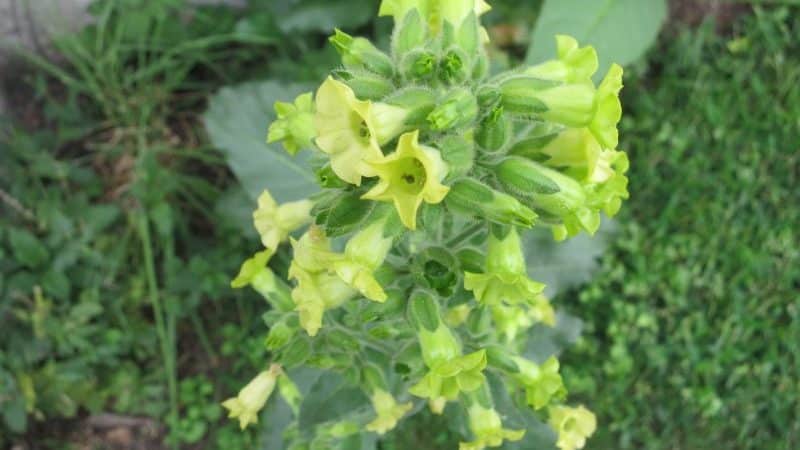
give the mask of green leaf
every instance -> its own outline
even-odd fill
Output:
[[[224,88],[210,99],[209,107],[204,116],[204,123],[213,145],[223,151],[232,170],[241,183],[251,199],[255,200],[264,189],[269,189],[276,201],[281,202],[297,200],[308,196],[317,191],[316,181],[309,164],[309,152],[302,152],[293,157],[286,153],[279,144],[266,144],[267,127],[275,117],[273,106],[275,101],[292,101],[297,94],[310,89],[308,85],[294,84],[287,85],[271,80]]]
[[[11,228],[8,234],[10,244],[14,258],[20,263],[30,268],[34,268],[44,263],[49,258],[49,254],[46,248],[34,235],[24,229]]]
[[[535,64],[555,57],[555,34],[567,34],[576,38],[581,45],[593,45],[598,53],[600,64],[596,79],[603,76],[611,63],[626,65],[641,57],[655,40],[666,17],[667,7],[665,0],[546,0],[532,34],[530,47],[526,59],[527,63]]]
[[[370,0],[350,0],[346,1],[326,0],[305,0],[290,8],[284,8],[286,11],[275,11],[281,14],[277,25],[285,32],[291,32],[320,31],[329,32],[337,28],[353,28],[364,24],[378,13],[374,2]],[[278,5],[275,9],[282,9]]]

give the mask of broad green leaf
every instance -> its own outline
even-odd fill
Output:
[[[39,239],[29,232],[23,229],[11,228],[8,233],[10,246],[11,246],[13,256],[19,263],[31,268],[37,267],[45,262],[50,256],[46,247],[41,243]]]
[[[666,17],[667,9],[666,0],[546,0],[533,31],[526,61],[533,64],[555,57],[555,34],[567,34],[576,38],[581,45],[593,45],[598,52],[600,64],[596,79],[602,77],[612,62],[625,65],[630,63],[641,57],[654,41]]]
[[[311,86],[296,84],[284,84],[274,81],[263,81],[224,88],[210,99],[209,107],[204,116],[204,123],[213,145],[225,153],[228,163],[250,197],[255,200],[264,189],[269,189],[275,199],[279,202],[294,201],[308,196],[317,191],[315,177],[308,163],[310,152],[302,152],[293,157],[284,151],[280,144],[266,144],[267,128],[275,116],[273,106],[275,101],[291,101],[301,92],[311,90]]]
[[[272,8],[280,15],[278,26],[285,32],[295,32],[316,31],[331,32],[335,28],[353,28],[364,24],[377,14],[377,3],[372,0],[304,0],[289,8],[278,6]]]

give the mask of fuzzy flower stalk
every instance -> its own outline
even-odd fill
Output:
[[[375,442],[414,415],[443,414],[461,438],[459,450],[493,449],[515,441],[520,448],[582,449],[598,425],[588,408],[570,406],[558,359],[553,354],[535,360],[523,355],[541,334],[530,331],[555,326],[560,318],[531,267],[549,262],[526,235],[534,228],[549,230],[555,241],[597,232],[604,218],[615,216],[628,196],[628,155],[618,148],[622,67],[612,64],[599,83],[593,81],[599,66],[597,51],[566,35],[555,36],[556,58],[505,73],[493,73],[486,48],[491,44],[479,18],[491,8],[484,0],[383,0],[377,13],[394,21],[393,37],[387,48],[337,29],[328,40],[342,60],[314,91],[275,103],[276,120],[264,128],[268,143],[282,146],[290,156],[306,149],[320,189],[316,195],[279,204],[267,189],[256,200],[252,221],[261,243],[233,280],[232,288],[251,288],[266,300],[264,340],[271,366],[223,405],[243,428],[254,423],[276,387],[292,414],[279,448],[351,448],[353,443]],[[549,443],[543,433],[528,433],[521,416],[547,424],[554,432]]]

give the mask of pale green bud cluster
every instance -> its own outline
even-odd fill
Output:
[[[627,155],[617,149],[622,69],[614,64],[598,86],[591,80],[598,67],[596,51],[567,36],[556,36],[558,58],[516,71],[490,75],[486,48],[488,35],[477,19],[490,8],[483,0],[383,0],[379,14],[394,17],[395,27],[389,52],[378,48],[367,39],[336,30],[330,40],[343,62],[314,92],[275,106],[279,117],[269,128],[268,141],[282,141],[289,154],[305,148],[317,152],[315,171],[322,191],[310,199],[278,205],[266,191],[259,200],[253,221],[266,249],[245,262],[233,287],[253,286],[273,307],[263,316],[270,328],[265,342],[274,362],[290,371],[301,366],[331,371],[364,394],[364,406],[308,430],[299,430],[305,399],[287,376],[270,375],[226,405],[244,426],[252,422],[276,383],[298,419],[285,434],[288,448],[339,448],[339,444],[363,432],[388,433],[402,420],[425,406],[438,415],[460,410],[465,434],[460,450],[478,450],[525,438],[525,429],[503,423],[506,415],[495,407],[492,379],[499,379],[516,408],[543,415],[557,434],[561,450],[580,449],[597,425],[590,411],[563,405],[567,394],[556,357],[537,362],[523,356],[533,326],[555,326],[556,314],[543,293],[545,286],[529,277],[520,233],[536,226],[548,227],[559,241],[583,231],[593,234],[601,224],[600,212],[612,217],[627,197]],[[269,267],[275,253],[291,260],[285,281]]]

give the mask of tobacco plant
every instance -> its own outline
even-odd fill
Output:
[[[384,0],[378,13],[396,21],[389,54],[366,40],[337,30],[330,40],[343,61],[314,93],[302,94],[291,103],[276,102],[277,120],[269,126],[268,141],[281,141],[289,154],[311,148],[321,192],[308,199],[278,205],[267,190],[261,196],[252,218],[265,248],[244,263],[232,287],[252,286],[272,307],[264,316],[270,330],[265,341],[273,359],[237,396],[222,403],[243,428],[254,422],[276,387],[296,415],[283,434],[287,449],[336,449],[366,433],[386,434],[402,420],[424,410],[460,418],[463,437],[459,450],[476,450],[521,440],[527,429],[510,427],[494,405],[503,396],[522,414],[534,413],[550,425],[562,450],[580,449],[596,427],[595,417],[585,406],[569,406],[556,357],[537,362],[524,356],[532,325],[555,326],[555,313],[540,283],[528,277],[519,235],[534,227],[548,227],[557,241],[599,229],[601,212],[613,217],[627,197],[627,156],[617,149],[622,69],[613,64],[598,86],[591,80],[599,65],[595,49],[581,46],[570,36],[556,36],[558,59],[493,75],[485,48],[489,38],[478,19],[490,6],[481,0]],[[299,419],[309,391],[298,387],[289,375],[297,367],[316,368],[341,378],[364,402],[321,424]],[[270,259],[288,247],[293,256],[285,276]]]

